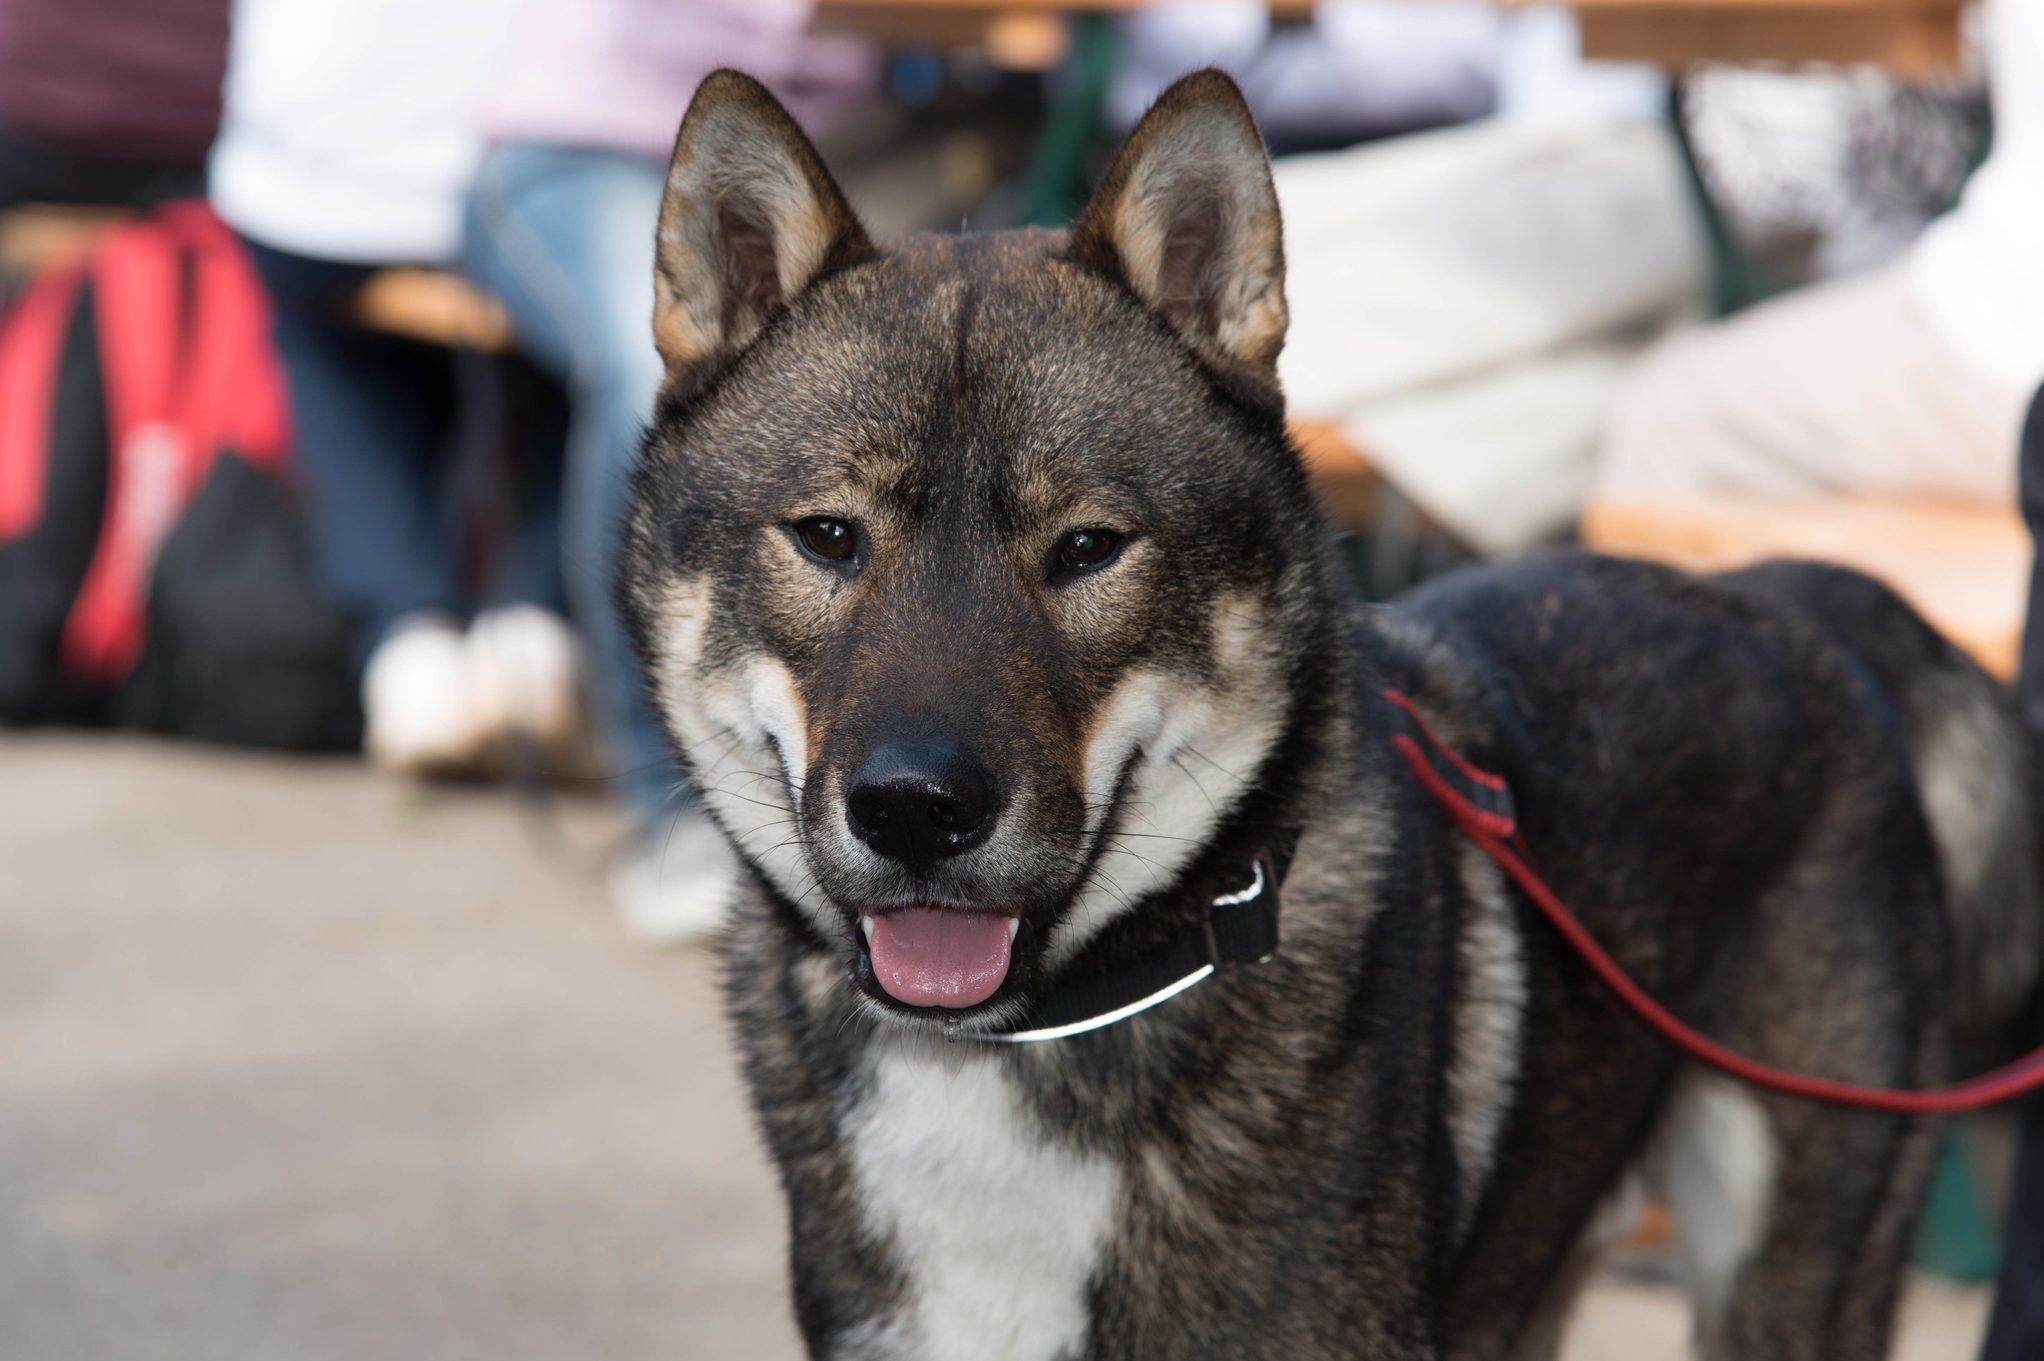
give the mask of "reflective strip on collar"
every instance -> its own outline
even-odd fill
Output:
[[[1097,1016],[1064,1025],[1020,1032],[973,1034],[970,1038],[992,1043],[1028,1043],[1061,1039],[1108,1026],[1160,1004],[1196,985],[1216,972],[1213,964],[1207,964],[1146,997]]]
[[[1254,874],[1252,882],[1244,889],[1220,896],[1212,900],[1212,907],[1222,907],[1235,906],[1255,901],[1264,891],[1266,883],[1262,859],[1258,858],[1253,864]]]

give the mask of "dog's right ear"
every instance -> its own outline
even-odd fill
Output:
[[[670,375],[708,359],[744,349],[766,323],[825,270],[856,261],[872,249],[865,232],[804,132],[768,90],[750,76],[724,68],[702,81],[681,124],[666,181],[656,244],[653,337]]]
[[[1287,325],[1281,221],[1269,161],[1249,107],[1231,77],[1211,68],[1183,77],[1164,92],[1132,132],[1077,224],[1072,235],[1071,258],[1124,283],[1190,346],[1216,366],[1240,374],[1274,395],[1277,389],[1276,363]]]

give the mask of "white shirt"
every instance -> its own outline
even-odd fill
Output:
[[[221,132],[210,163],[210,195],[221,216],[246,235],[279,249],[318,258],[366,263],[437,262],[451,259],[459,247],[462,202],[481,152],[480,114],[485,88],[516,10],[515,0],[234,0]]]
[[[1989,157],[1967,185],[1958,206],[1931,227],[1917,245],[1911,264],[1911,283],[1934,334],[1969,367],[2025,397],[2044,383],[2044,0],[1989,0],[1983,13],[1995,134]]]

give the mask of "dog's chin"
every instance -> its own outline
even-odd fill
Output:
[[[1040,934],[1021,913],[949,905],[910,904],[880,908],[847,907],[852,980],[878,1016],[911,1026],[980,1031],[1002,1028],[1026,1015],[1028,994],[1041,969]]]

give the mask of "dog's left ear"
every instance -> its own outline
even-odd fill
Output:
[[[702,81],[679,128],[659,218],[655,268],[654,335],[670,375],[706,359],[736,353],[749,345],[766,323],[824,271],[870,254],[870,240],[808,138],[770,91],[750,76],[723,68]]]
[[[1166,90],[1132,133],[1073,231],[1072,258],[1123,281],[1191,346],[1211,362],[1272,388],[1289,315],[1284,295],[1281,220],[1266,152],[1247,105],[1231,77],[1211,68],[1185,77]]]

